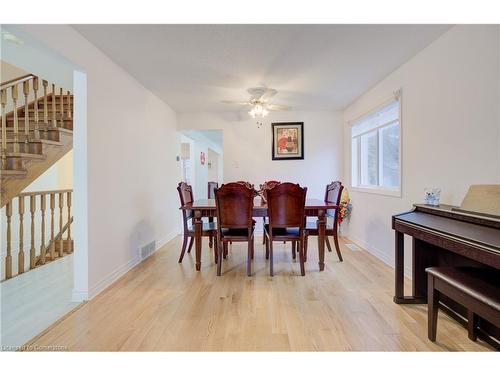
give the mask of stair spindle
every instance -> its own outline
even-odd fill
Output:
[[[53,129],[57,128],[56,109],[56,91],[55,84],[52,84],[52,125],[51,125]]]
[[[19,241],[18,264],[18,274],[24,273],[24,265],[25,261],[24,256],[24,196],[19,196],[18,199],[19,226]]]
[[[61,257],[65,254],[63,254],[64,249],[63,244],[64,244],[63,235],[63,203],[64,195],[63,193],[59,193],[59,232],[60,236],[59,243],[59,257]]]
[[[34,194],[30,195],[30,203],[31,225],[31,237],[30,258],[30,269],[32,269],[36,267],[36,259],[35,238],[35,220],[36,200],[36,196],[37,195]]]
[[[29,80],[23,82],[24,105],[24,127],[25,139],[25,143],[27,146],[29,140],[30,124],[29,104],[28,100],[29,92]]]
[[[45,236],[45,217],[46,203],[45,194],[41,194],[40,196],[41,214],[41,236],[40,257],[40,264],[44,265],[46,261],[46,257]]]
[[[60,125],[61,128],[64,128],[64,99],[63,88],[60,88],[59,94],[60,96],[60,114],[61,118]]]
[[[55,200],[55,194],[51,192],[50,197],[50,223],[51,221],[50,228],[51,237],[50,242],[50,260],[54,260],[55,258],[55,248],[54,227],[55,223],[54,220]]]
[[[35,141],[40,139],[39,128],[39,123],[38,102],[38,96],[39,82],[38,77],[34,77],[33,80],[34,102],[34,123],[35,121],[34,128],[34,137]]]
[[[12,266],[11,243],[12,240],[11,235],[11,226],[12,208],[12,204],[10,201],[6,206],[7,231],[6,236],[7,244],[6,248],[5,269],[5,275],[6,279],[8,279],[12,277]]]
[[[18,86],[16,82],[11,88],[11,95],[13,103],[13,112],[14,124],[13,128],[14,132],[13,140],[14,142],[13,147],[13,151],[14,153],[19,152],[19,132],[18,115],[17,110],[18,90]]]
[[[48,95],[47,91],[48,81],[44,80],[42,82],[44,95],[44,99],[43,103],[44,107],[44,119],[45,131],[47,128],[49,123],[48,118],[48,104],[47,99],[48,101]]]
[[[70,91],[67,91],[67,102],[68,106],[67,111],[67,115],[68,119],[70,119],[72,118],[71,107],[71,100]]]
[[[73,252],[73,249],[71,237],[71,211],[72,197],[72,193],[71,191],[67,193],[67,214],[68,226],[67,230],[68,254]]]
[[[7,160],[6,156],[7,150],[7,136],[6,115],[7,93],[8,92],[4,89],[0,91],[1,118],[1,129],[2,133],[1,134],[2,138],[1,147],[1,165],[2,169],[7,169]]]

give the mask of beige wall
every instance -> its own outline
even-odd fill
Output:
[[[345,181],[350,182],[350,131],[347,122],[380,103],[398,89],[402,89],[402,198],[358,192],[351,192],[353,211],[347,230],[349,237],[388,263],[394,265],[393,232],[391,228],[391,215],[411,209],[413,203],[422,202],[424,187],[435,186],[442,188],[442,202],[456,205],[460,204],[470,184],[499,183],[500,154],[499,141],[499,26],[471,26],[454,27],[355,101],[344,111],[345,129]]]

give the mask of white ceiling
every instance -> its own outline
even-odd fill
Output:
[[[239,109],[220,102],[224,100],[248,100],[247,88],[262,85],[279,90],[271,103],[288,105],[297,110],[331,110],[342,109],[367,90],[444,33],[451,26],[441,25],[75,25],[74,28],[138,80],[178,112],[231,111]]]

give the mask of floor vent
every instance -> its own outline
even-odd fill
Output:
[[[152,241],[152,242],[148,244],[141,248],[141,261],[147,258],[153,254],[155,250],[156,246],[155,241]]]
[[[352,243],[349,243],[344,245],[350,249],[350,250],[355,251],[361,251],[361,248],[356,245]]]

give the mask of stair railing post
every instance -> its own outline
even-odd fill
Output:
[[[67,91],[67,104],[68,106],[67,111],[67,115],[68,119],[70,119],[72,118],[71,107],[71,100],[70,91]]]
[[[45,222],[46,198],[44,193],[43,192],[40,196],[41,218],[41,235],[40,256],[40,264],[44,265],[46,261],[46,257],[45,236]]]
[[[12,276],[12,267],[11,240],[12,242],[11,233],[11,227],[12,207],[12,203],[8,202],[6,206],[6,216],[7,224],[6,231],[7,229],[6,238],[7,242],[6,247],[5,270],[5,278],[9,280]]]
[[[18,85],[16,82],[11,88],[11,94],[13,102],[13,118],[14,124],[13,128],[14,132],[13,140],[14,142],[13,147],[13,151],[14,153],[19,152],[19,131],[18,116],[17,111],[18,89]]]
[[[7,134],[6,115],[7,93],[6,89],[0,90],[1,119],[1,132],[2,137],[1,148],[1,166],[3,170],[7,169],[7,160],[6,156],[7,150]]]
[[[48,94],[47,89],[48,85],[48,81],[44,80],[42,82],[44,95],[43,106],[44,106],[43,111],[44,109],[44,123],[45,133],[47,130],[49,125],[48,114]]]
[[[55,247],[54,228],[55,224],[54,220],[55,200],[55,194],[51,192],[50,197],[50,223],[51,221],[50,227],[50,231],[51,235],[50,240],[50,247],[49,245],[50,253],[50,260],[54,260],[55,258]]]
[[[25,145],[25,152],[29,151],[27,149],[29,141],[30,135],[30,123],[29,104],[28,100],[29,92],[29,80],[23,82],[24,105],[24,125],[25,141],[24,139]]]
[[[56,91],[55,84],[52,84],[52,117],[52,123],[51,127],[54,129],[57,128],[56,109]]]
[[[18,274],[24,273],[24,265],[25,261],[24,256],[24,204],[24,196],[18,196],[18,203],[19,225],[19,241],[18,264]]]
[[[68,227],[67,234],[68,250],[68,254],[73,252],[73,249],[71,237],[71,223],[72,225],[71,218],[71,213],[72,197],[72,193],[70,190],[67,194],[67,213]]]
[[[36,195],[31,193],[30,197],[30,201],[31,227],[31,237],[30,258],[30,269],[32,269],[36,267],[36,259],[35,238],[35,221],[36,199]]]
[[[64,128],[64,113],[65,115],[64,106],[64,99],[63,88],[60,88],[59,92],[60,100],[60,117],[61,115],[60,123],[60,127],[63,128]]]
[[[35,141],[40,139],[39,128],[39,123],[38,102],[38,96],[39,82],[38,77],[33,77],[34,102],[34,123],[35,121],[34,128],[34,137]]]
[[[63,229],[63,213],[64,201],[63,203],[64,197],[64,193],[59,193],[59,232],[60,236],[59,241],[59,257],[62,257],[64,252],[64,248]]]

